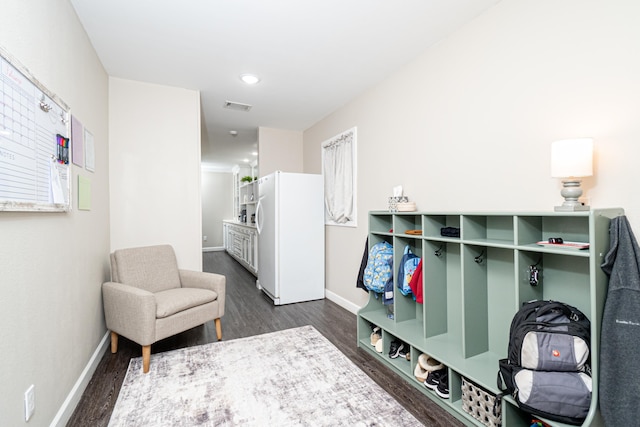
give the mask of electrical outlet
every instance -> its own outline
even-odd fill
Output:
[[[25,417],[25,421],[29,421],[35,410],[35,387],[33,384],[25,391],[24,396]]]
[[[203,241],[207,241],[207,237],[205,234],[203,237]]]

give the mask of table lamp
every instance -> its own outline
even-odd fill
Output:
[[[578,200],[583,193],[581,186],[581,177],[591,176],[593,173],[593,138],[576,138],[556,141],[551,144],[551,177],[556,178],[562,178],[563,186],[561,193],[565,200],[561,206],[556,206],[554,210],[563,212],[580,211],[586,211],[591,208],[582,204]]]

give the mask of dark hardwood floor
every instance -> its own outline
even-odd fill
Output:
[[[356,345],[356,316],[327,299],[280,306],[276,306],[260,291],[255,286],[255,278],[224,251],[203,253],[204,271],[221,273],[226,276],[226,297],[225,314],[222,319],[223,341],[306,325],[312,325],[326,337],[367,374],[427,426],[458,426],[462,425],[444,410]],[[118,352],[114,355],[106,351],[84,393],[67,426],[106,426],[112,412],[130,360],[141,355],[141,347],[121,336]],[[210,322],[152,345],[152,365],[153,354],[194,345],[216,342],[214,322]]]

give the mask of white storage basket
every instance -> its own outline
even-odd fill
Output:
[[[462,409],[486,426],[491,427],[501,427],[501,400],[494,395],[486,391],[463,377],[462,378]]]

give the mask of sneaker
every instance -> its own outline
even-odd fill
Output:
[[[408,360],[410,360],[410,354],[409,350],[410,350],[408,345],[402,345],[398,352],[398,356],[404,358]]]
[[[400,356],[400,352],[404,350],[403,357],[406,353],[406,349],[405,351],[404,349],[404,343],[401,341],[397,340],[393,340],[390,345],[389,357],[394,359]]]
[[[372,346],[375,346],[378,341],[381,337],[381,332],[380,327],[376,327],[378,326],[374,327],[372,332],[370,336]]]
[[[437,395],[444,399],[448,399],[450,396],[449,390],[448,375],[447,370],[445,369],[443,374],[439,379],[439,381],[436,390]]]
[[[435,371],[428,372],[427,377],[424,382],[424,385],[428,388],[435,391],[440,383],[441,379],[446,373],[446,368],[442,368]]]

